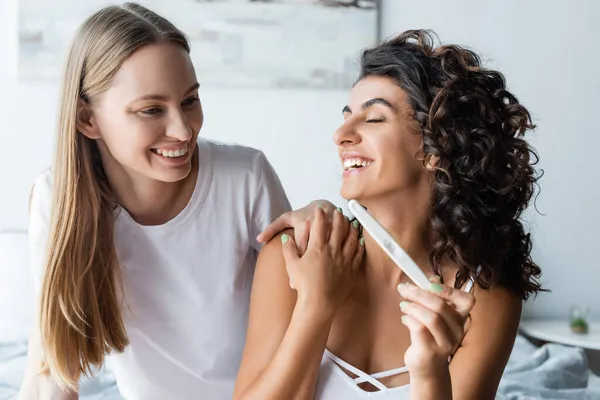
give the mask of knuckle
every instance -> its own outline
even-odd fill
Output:
[[[476,297],[469,293],[467,294],[466,303],[470,310],[471,309],[475,306],[476,302]]]
[[[420,335],[424,335],[427,333],[427,329],[423,324],[419,323],[417,324],[415,324],[414,331],[416,334]]]
[[[345,259],[339,250],[334,246],[330,251],[331,256],[335,263],[339,265],[344,263]]]
[[[454,348],[454,347],[450,341],[444,341],[440,347],[442,354],[446,356],[451,354],[453,352]]]
[[[414,287],[410,284],[401,284],[402,286],[402,291],[401,293],[403,297],[407,299],[416,302],[420,302],[418,301],[422,300],[421,292]]]
[[[429,324],[434,327],[440,326],[442,322],[442,318],[440,315],[440,314],[433,312],[435,313],[432,313],[428,314],[427,319],[428,324]]]
[[[448,312],[449,307],[445,301],[434,301],[436,302],[432,303],[431,308],[438,316]]]
[[[448,297],[452,296],[455,292],[455,289],[445,285],[441,285],[442,287],[442,292],[441,294]]]
[[[476,301],[474,296],[472,294],[468,293],[462,293],[460,297],[456,303],[466,310],[466,311],[470,311],[474,306]]]

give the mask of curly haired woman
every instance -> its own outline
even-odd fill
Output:
[[[455,45],[434,46],[434,35],[427,31],[408,31],[362,54],[360,75],[343,110],[344,122],[334,135],[344,173],[341,195],[347,199],[357,199],[386,228],[432,280],[429,290],[416,288],[366,232],[360,242],[366,251],[363,259],[352,258],[352,243],[344,234],[342,214],[338,214],[331,228],[317,209],[306,254],[299,257],[289,231],[267,245],[259,256],[251,299],[249,325],[243,358],[236,385],[235,399],[361,399],[374,396],[378,399],[493,399],[516,336],[523,300],[541,290],[538,280],[541,271],[531,258],[531,240],[519,219],[531,199],[538,176],[534,168],[537,157],[522,136],[533,127],[529,113],[506,88],[503,74],[483,67],[476,53]]]

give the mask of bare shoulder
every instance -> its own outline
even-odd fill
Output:
[[[287,275],[283,253],[281,237],[287,235],[293,238],[294,232],[293,228],[288,230],[281,232],[275,236],[265,244],[259,253],[255,277],[255,283],[257,279],[257,274],[259,274],[266,269],[270,273],[274,273],[278,274],[282,272]],[[259,275],[258,279],[263,279]]]
[[[521,317],[522,309],[522,301],[519,296],[505,288],[499,287],[492,287],[488,289],[483,289],[475,285],[473,292],[476,301],[471,313],[472,319],[472,324],[464,341],[479,339],[479,335],[492,335],[502,333],[516,332]]]
[[[281,237],[284,233],[292,236],[292,230],[280,233],[270,240],[260,251],[256,267],[250,301],[250,307],[246,341],[241,363],[236,382],[235,395],[243,392],[269,364],[274,356],[282,340],[289,325],[296,302],[296,293],[289,285],[289,280],[282,251]]]
[[[250,319],[254,316],[258,317],[264,307],[273,307],[266,302],[276,298],[281,302],[277,310],[280,316],[286,319],[290,318],[296,301],[296,292],[290,286],[285,261],[283,254],[281,238],[285,233],[293,238],[293,230],[287,230],[273,237],[261,250],[257,261],[252,290],[250,308]]]
[[[451,361],[450,368],[454,399],[494,399],[501,378],[506,364],[510,356],[515,341],[522,310],[522,301],[519,296],[502,287],[494,287],[487,289],[483,289],[475,285],[473,292],[475,303],[471,313],[471,319],[468,329],[461,346]]]
[[[487,334],[493,331],[502,330],[516,331],[521,317],[522,309],[522,302],[521,297],[504,287],[496,286],[486,289],[481,288],[478,284],[474,284],[471,292],[475,299],[475,303],[471,313],[470,327],[463,341],[463,345],[467,345],[470,341],[479,339],[479,334]],[[453,286],[457,270],[451,269],[444,273],[444,278],[448,285]]]

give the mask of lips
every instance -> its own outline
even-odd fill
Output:
[[[344,171],[349,171],[361,168],[365,168],[372,164],[374,162],[373,161],[365,158],[359,157],[352,157],[350,158],[345,158],[343,161],[343,165]]]
[[[173,158],[182,157],[186,155],[188,153],[189,149],[189,144],[187,144],[183,146],[178,148],[160,148],[152,149],[150,150],[156,154],[157,154],[167,158]]]

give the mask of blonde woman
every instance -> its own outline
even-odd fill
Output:
[[[120,392],[126,399],[230,399],[244,342],[250,288],[259,245],[255,237],[275,218],[285,213],[262,237],[263,241],[285,225],[295,225],[305,236],[314,214],[322,220],[326,211],[311,205],[293,214],[274,170],[259,150],[210,142],[198,137],[203,121],[196,76],[189,55],[189,45],[184,35],[165,19],[136,4],[106,7],[88,18],[80,28],[70,50],[62,84],[58,136],[54,166],[35,181],[30,204],[30,232],[33,269],[40,298],[38,323],[31,336],[27,371],[20,397],[28,399],[76,399],[79,377],[104,363],[106,354],[115,353],[114,368]],[[347,232],[348,220],[337,218],[338,229]]]

